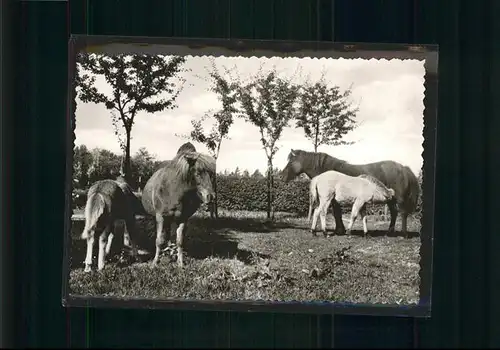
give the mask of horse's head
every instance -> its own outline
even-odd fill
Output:
[[[388,188],[388,192],[389,196],[388,200],[391,201],[395,201],[396,199],[396,195],[395,191],[391,188]]]
[[[286,182],[288,182],[292,180],[302,173],[304,172],[303,165],[303,155],[302,151],[298,150],[291,149],[291,150],[288,156],[288,162],[284,169],[282,170],[281,175],[282,179]]]
[[[189,173],[191,174],[193,183],[197,190],[197,193],[201,201],[205,204],[210,204],[215,197],[215,193],[213,189],[213,183],[215,172],[215,160],[209,156],[194,152],[187,152],[183,155],[189,166]]]

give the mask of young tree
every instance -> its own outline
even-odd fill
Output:
[[[287,80],[278,76],[275,69],[266,74],[258,73],[251,82],[240,87],[238,96],[243,110],[242,117],[246,120],[254,124],[259,129],[262,145],[266,155],[268,164],[267,179],[267,216],[269,220],[274,218],[273,208],[274,182],[272,174],[273,172],[273,159],[278,149],[276,142],[280,139],[283,129],[288,126],[290,120],[295,118],[296,108],[295,103],[299,94],[299,87]]]
[[[320,80],[313,84],[307,82],[301,90],[299,101],[299,112],[297,115],[297,120],[296,127],[303,129],[306,137],[313,143],[314,152],[318,152],[318,147],[322,145],[337,145],[350,144],[353,142],[347,142],[341,139],[348,133],[356,127],[355,119],[358,109],[353,107],[349,99],[351,93],[351,89],[341,92],[338,86],[329,87],[322,76]]]
[[[228,138],[228,134],[230,127],[233,123],[235,114],[239,110],[234,106],[237,101],[236,97],[237,85],[233,80],[230,69],[224,68],[225,76],[222,75],[215,64],[214,60],[211,60],[211,67],[208,71],[208,78],[206,79],[209,83],[209,91],[215,93],[221,105],[220,109],[216,111],[208,111],[204,116],[197,120],[193,119],[191,122],[193,128],[187,138],[199,143],[203,144],[209,149],[210,153],[217,162],[223,140]],[[215,177],[214,182],[214,189],[215,195],[213,207],[215,217],[218,218],[217,193],[217,182]],[[203,123],[209,119],[213,121],[211,131],[204,130]]]
[[[178,76],[185,61],[185,57],[179,56],[166,57],[154,55],[122,55],[110,56],[95,54],[79,54],[78,59],[77,92],[81,101],[88,103],[104,104],[107,109],[118,114],[118,117],[125,132],[125,141],[121,141],[118,131],[116,131],[119,141],[125,152],[124,167],[125,178],[130,182],[130,145],[132,129],[136,115],[140,112],[156,113],[168,109],[176,108],[175,102],[183,86],[184,80]],[[111,88],[111,93],[107,94],[96,87],[96,76],[102,76]]]

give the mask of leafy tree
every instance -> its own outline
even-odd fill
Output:
[[[242,117],[253,124],[259,129],[261,142],[267,158],[268,168],[267,177],[268,181],[267,206],[267,215],[268,219],[274,218],[272,203],[273,203],[274,181],[272,174],[274,156],[278,150],[276,143],[281,136],[283,129],[288,126],[290,120],[295,118],[296,111],[296,107],[295,103],[299,95],[299,87],[287,80],[278,76],[275,69],[265,74],[258,72],[252,81],[241,86],[240,85],[238,97],[243,110]]]
[[[351,93],[351,89],[341,92],[338,86],[329,87],[322,76],[320,80],[313,84],[307,82],[301,90],[299,101],[299,111],[296,126],[303,129],[305,135],[312,143],[316,153],[320,145],[337,145],[350,144],[353,142],[347,142],[342,140],[343,136],[356,127],[355,119],[358,109],[353,107],[349,99]]]
[[[86,188],[89,184],[89,168],[92,162],[92,155],[85,145],[81,145],[76,147],[74,151],[73,170],[74,187],[80,189]]]
[[[207,148],[216,161],[218,158],[223,140],[228,138],[229,127],[233,124],[235,112],[236,114],[238,109],[234,106],[237,101],[236,96],[236,83],[234,82],[229,69],[224,68],[226,76],[223,76],[217,68],[213,59],[211,62],[211,69],[208,70],[208,79],[204,79],[209,82],[209,91],[215,93],[222,106],[218,111],[209,111],[202,117],[197,120],[195,119],[191,120],[192,130],[187,138],[199,143],[204,144]],[[215,194],[213,215],[218,218],[217,197],[217,181],[214,181],[214,190]],[[213,121],[212,127],[210,131],[204,130],[203,123],[209,119]]]
[[[130,181],[131,172],[130,155],[130,147],[131,135],[135,117],[140,112],[154,113],[169,109],[176,108],[175,102],[183,86],[184,80],[178,77],[186,58],[180,56],[167,57],[155,55],[122,55],[110,56],[84,53],[78,56],[77,92],[81,101],[88,103],[104,104],[107,109],[111,111],[112,120],[115,126],[120,121],[125,133],[125,140],[121,140],[119,130],[115,129],[119,142],[125,153],[124,164],[125,178]],[[102,76],[111,88],[111,93],[107,94],[96,87],[96,76]],[[118,113],[118,118],[113,114]]]
[[[88,169],[88,174],[89,182],[93,183],[99,180],[108,179],[113,179],[117,177],[120,171],[121,158],[114,153],[105,149],[98,148],[94,148],[91,152],[92,160]]]
[[[153,174],[156,169],[156,161],[155,156],[149,153],[145,147],[141,147],[133,157],[132,160],[132,171],[133,177],[134,187],[142,189],[147,181]]]

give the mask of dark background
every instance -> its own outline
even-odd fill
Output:
[[[2,224],[2,339],[5,345],[28,347],[251,347],[500,347],[500,226],[496,217],[498,213],[499,130],[500,72],[500,2],[493,0],[475,1],[359,0],[156,0],[72,0],[70,8],[65,1],[3,1],[2,20],[2,85]],[[81,34],[241,38],[440,44],[440,48],[435,240],[432,319],[349,316],[320,316],[253,313],[156,311],[144,310],[64,309],[61,305],[61,277],[64,221],[65,131],[68,57],[67,44],[70,33]]]

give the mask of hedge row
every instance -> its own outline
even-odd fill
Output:
[[[244,177],[239,177],[219,176],[217,181],[218,199],[218,204],[219,208],[236,210],[263,211],[267,211],[267,180]],[[275,179],[274,184],[274,196],[273,207],[275,211],[303,214],[307,214],[309,207],[309,180],[297,180],[286,183],[280,179]],[[369,214],[382,214],[384,211],[384,205],[371,205],[367,210]],[[351,206],[344,206],[349,213]]]
[[[266,179],[246,177],[238,177],[218,175],[217,181],[218,203],[219,208],[234,210],[261,211],[267,211],[267,183]],[[309,203],[309,180],[298,180],[287,183],[276,178],[274,184],[275,186],[273,206],[275,211],[303,214],[308,213]],[[75,191],[73,194],[73,208],[83,208],[86,200],[86,191]],[[382,214],[384,211],[384,205],[371,205],[367,208],[368,214]],[[350,212],[350,207],[346,207],[347,212]]]

